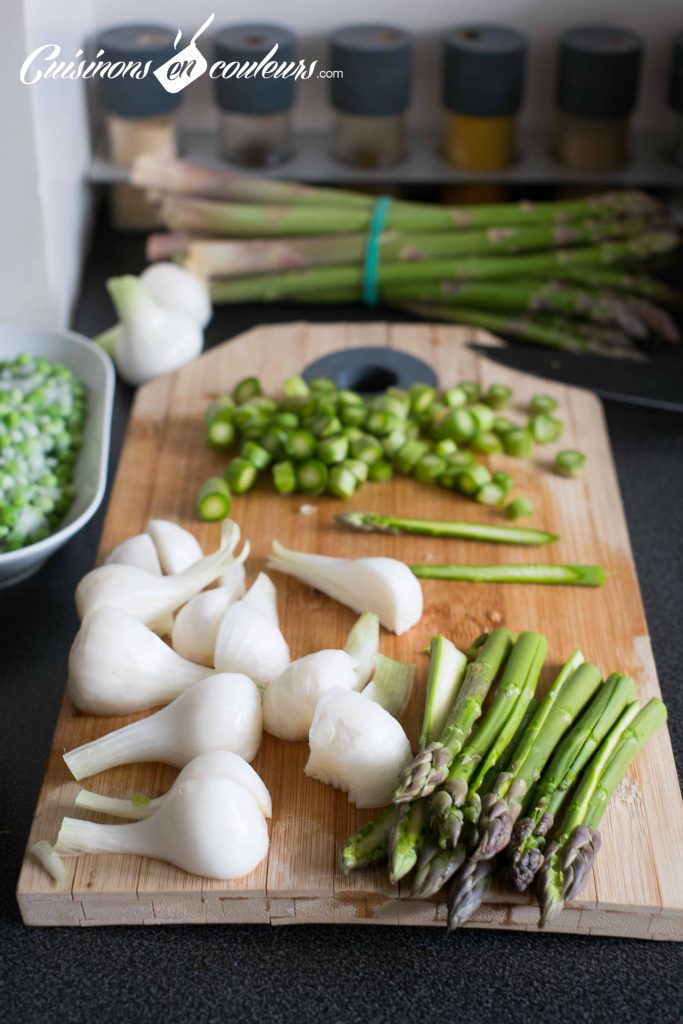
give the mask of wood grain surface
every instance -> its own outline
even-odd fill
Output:
[[[220,472],[225,460],[205,448],[202,415],[208,403],[246,374],[256,374],[274,394],[285,376],[301,371],[313,359],[343,347],[386,345],[420,356],[434,367],[444,388],[464,378],[510,384],[515,397],[511,415],[523,421],[525,400],[539,391],[557,396],[567,428],[560,444],[540,448],[531,463],[494,455],[490,465],[513,472],[518,492],[531,496],[536,512],[530,523],[558,533],[561,539],[541,556],[549,561],[602,563],[610,574],[603,589],[424,582],[425,614],[418,626],[399,638],[382,631],[381,650],[389,656],[418,663],[417,684],[403,723],[414,741],[419,730],[427,660],[420,652],[435,632],[443,632],[462,647],[493,624],[544,631],[550,644],[543,685],[576,645],[606,673],[617,668],[635,677],[643,701],[660,692],[602,408],[592,395],[495,366],[466,348],[466,341],[494,341],[486,332],[457,327],[377,324],[314,325],[299,323],[256,329],[214,349],[175,374],[138,390],[101,543],[100,559],[125,538],[144,529],[149,517],[171,517],[193,530],[207,551],[217,545],[219,526],[198,523],[193,510],[198,486],[211,473]],[[255,766],[271,790],[274,806],[269,857],[254,873],[233,883],[190,876],[157,860],[119,855],[69,858],[64,884],[55,884],[27,851],[16,892],[25,923],[33,925],[74,925],[236,922],[445,925],[443,902],[412,900],[407,887],[391,885],[382,866],[344,878],[338,867],[339,851],[347,835],[372,815],[348,804],[346,796],[303,775],[307,744],[286,744],[265,734]],[[556,931],[666,939],[683,939],[683,809],[668,733],[664,730],[649,744],[615,794],[602,825],[603,847],[582,898],[564,910],[552,927]],[[274,537],[291,547],[346,556],[383,554],[409,561],[529,562],[528,549],[438,539],[352,534],[334,526],[334,513],[346,507],[431,517],[499,520],[500,514],[454,494],[403,479],[363,487],[349,504],[318,498],[313,516],[301,513],[302,496],[278,497],[268,482],[235,501],[233,513],[252,546],[248,579],[263,568]],[[79,715],[65,698],[29,841],[55,839],[62,816],[71,814],[78,787],[63,764],[62,752],[132,720]],[[282,626],[294,658],[322,647],[342,646],[355,617],[350,611],[293,580],[276,576]],[[88,780],[87,787],[110,795],[159,794],[171,784],[176,772],[162,765],[134,765],[105,772]],[[468,926],[536,930],[537,911],[527,897],[501,890],[494,891]],[[586,472],[580,480],[565,480],[548,471],[555,450],[572,445],[587,452]]]

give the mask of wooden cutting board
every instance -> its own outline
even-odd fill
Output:
[[[642,701],[660,692],[602,408],[592,395],[498,367],[469,352],[466,341],[492,341],[486,333],[467,328],[420,325],[312,325],[303,323],[255,329],[213,350],[175,374],[138,391],[102,539],[100,558],[126,537],[143,530],[149,517],[175,517],[195,532],[207,551],[216,545],[220,528],[195,521],[194,504],[198,485],[225,462],[204,446],[202,415],[208,403],[246,374],[258,374],[267,389],[276,393],[284,377],[301,371],[311,360],[342,347],[386,345],[417,355],[435,367],[443,387],[465,378],[510,384],[521,420],[527,398],[538,391],[558,397],[567,429],[560,445],[578,447],[588,453],[586,472],[579,481],[564,480],[548,470],[556,445],[540,448],[532,464],[495,455],[492,465],[513,472],[519,492],[531,496],[536,512],[532,524],[556,531],[562,539],[540,556],[553,561],[603,563],[610,576],[603,589],[424,582],[425,616],[414,629],[398,638],[383,631],[380,648],[387,655],[418,664],[417,685],[404,721],[413,741],[419,730],[427,660],[420,652],[435,632],[443,632],[462,648],[493,624],[544,631],[550,644],[544,686],[576,644],[607,673],[618,668],[637,679]],[[382,867],[343,877],[337,864],[346,836],[372,815],[355,810],[342,794],[303,775],[308,746],[281,742],[265,734],[255,766],[271,789],[274,807],[269,858],[247,878],[227,883],[191,876],[153,859],[115,855],[69,859],[64,884],[55,885],[28,852],[18,882],[18,900],[27,925],[153,924],[183,922],[345,923],[444,925],[444,902],[412,900],[407,886],[391,886]],[[613,798],[602,827],[603,847],[582,899],[565,909],[552,927],[558,931],[663,939],[683,939],[683,809],[669,737],[662,730],[642,753]],[[247,570],[251,579],[264,565],[273,537],[294,548],[351,556],[380,553],[410,561],[524,562],[531,557],[525,549],[425,538],[351,534],[335,526],[333,513],[348,507],[431,517],[499,520],[500,514],[448,492],[399,479],[362,488],[348,506],[328,498],[317,499],[315,514],[302,514],[302,497],[279,498],[267,482],[235,502],[234,514],[253,547]],[[29,842],[55,838],[62,816],[74,813],[73,801],[78,789],[62,761],[62,752],[130,721],[80,715],[64,700]],[[281,620],[294,658],[322,647],[342,646],[355,617],[350,611],[293,580],[278,577]],[[88,787],[110,795],[159,794],[169,787],[176,772],[159,764],[115,769],[87,780]],[[499,890],[478,912],[469,926],[536,929],[537,910],[526,897]]]

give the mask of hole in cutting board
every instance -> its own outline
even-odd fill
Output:
[[[387,367],[377,366],[359,366],[351,367],[340,372],[337,377],[337,383],[341,388],[354,390],[366,394],[375,394],[385,390],[389,387],[398,385],[398,374]]]
[[[336,351],[316,360],[305,368],[302,375],[308,382],[317,377],[331,378],[339,388],[352,389],[366,395],[377,394],[392,386],[406,389],[416,382],[421,382],[434,386],[438,383],[434,370],[425,362],[408,353],[388,347],[360,347]]]

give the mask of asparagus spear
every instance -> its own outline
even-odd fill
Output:
[[[558,272],[556,268],[571,265],[583,268],[588,279],[592,268],[636,259],[642,260],[677,248],[679,238],[673,230],[648,231],[634,238],[565,249],[518,255],[513,260],[508,256],[466,256],[461,258],[428,260],[423,262],[380,264],[377,276],[380,293],[388,285],[408,284],[412,286],[417,282],[455,279],[461,281],[490,280]],[[215,304],[251,301],[314,300],[319,295],[334,290],[353,288],[359,298],[362,293],[363,266],[336,266],[243,277],[214,283],[210,291]],[[265,208],[247,206],[225,206],[221,222],[215,229],[237,236],[267,234],[272,237],[294,234],[323,234],[331,230],[365,230],[368,225],[352,222],[366,216],[354,210],[333,211],[335,224],[328,223],[321,210],[286,208]],[[194,221],[188,216],[186,222],[170,223],[166,226],[194,230],[203,230],[199,215],[206,204],[202,201],[182,200],[198,214]],[[296,214],[297,231],[292,230]]]
[[[391,304],[423,319],[444,321],[471,325],[536,343],[571,351],[584,352],[611,357],[642,359],[642,355],[634,349],[627,338],[621,335],[616,339],[610,335],[609,341],[597,327],[588,324],[580,325],[575,322],[549,322],[537,316],[533,317],[510,316],[485,310],[425,303],[402,302]]]
[[[561,672],[544,699],[514,753],[508,770],[500,774],[492,790],[483,801],[482,812],[478,825],[479,839],[471,858],[477,860],[490,859],[506,847],[510,840],[513,826],[521,811],[523,802],[531,786],[538,778],[555,747],[572,722],[591,698],[601,682],[601,673],[595,666],[584,663],[568,676]]]
[[[603,287],[620,292],[625,292],[630,296],[640,296],[672,306],[680,306],[682,299],[681,293],[647,274],[614,268],[601,268],[595,267],[591,269],[590,282],[593,287]],[[574,283],[585,284],[585,275],[582,268],[566,267],[558,270],[557,277],[563,280]]]
[[[460,689],[466,672],[468,657],[457,649],[453,643],[442,635],[438,635],[432,638],[430,649],[430,665],[426,691],[425,705],[419,743],[421,750],[439,738],[445,726],[448,716]]]
[[[441,634],[432,639],[430,651],[430,666],[420,740],[420,751],[440,736],[463,680],[468,658]],[[426,809],[423,799],[396,805],[389,840],[389,872],[391,880],[395,883],[408,874],[416,863],[424,835]]]
[[[447,901],[449,931],[463,924],[478,910],[487,892],[496,864],[496,858],[486,861],[474,861],[468,856],[459,865],[449,889]],[[476,825],[481,805],[481,796],[488,791],[500,772],[505,769],[514,750],[536,712],[538,703],[532,698],[511,740],[494,763],[490,757],[481,767],[470,788],[470,794],[465,809],[465,842],[461,844],[466,851],[470,851],[476,839]],[[581,652],[576,649],[568,664],[579,665],[582,660]]]
[[[588,287],[573,286],[556,280],[512,280],[506,281],[485,281],[463,282],[448,280],[407,285],[396,288],[390,285],[384,288],[382,294],[385,301],[418,302],[435,302],[451,307],[461,306],[495,312],[501,310],[509,312],[519,310],[534,313],[554,312],[583,317],[592,322],[617,326],[636,338],[645,338],[649,329],[643,321],[643,311],[620,296],[592,290]],[[571,330],[571,322],[566,326]]]
[[[576,724],[569,732],[557,748],[549,765],[533,791],[533,802],[525,816],[516,822],[510,846],[513,881],[519,891],[526,891],[543,863],[543,852],[548,834],[552,828],[557,814],[569,791],[603,739],[609,732],[628,703],[636,698],[636,684],[628,677],[615,672],[607,679]]]
[[[577,898],[584,885],[600,844],[600,836],[597,829],[611,796],[637,754],[666,720],[667,714],[665,705],[658,698],[653,698],[639,712],[637,703],[631,704],[624,711],[586,770],[564,818],[558,835],[551,846],[538,878],[537,893],[541,909],[541,927],[550,922],[562,909],[566,900]]]
[[[365,824],[348,838],[341,854],[341,867],[344,874],[367,867],[383,859],[387,854],[389,834],[393,824],[393,807],[389,807],[377,818]]]
[[[464,581],[479,583],[509,583],[566,584],[588,586],[601,586],[605,581],[605,573],[601,566],[579,565],[522,564],[502,565],[448,564],[425,563],[409,566],[418,578]]]
[[[506,664],[496,690],[495,698],[479,726],[454,760],[446,781],[433,795],[430,802],[430,811],[442,847],[456,846],[463,820],[461,810],[468,792],[468,784],[481,763],[486,759],[490,765],[495,763],[509,743],[517,728],[534,693],[547,650],[547,642],[541,634],[524,631],[518,638]]]
[[[148,257],[152,259],[169,258],[180,259],[188,268],[206,278],[221,278],[328,266],[363,265],[367,241],[367,226],[361,234],[327,234],[304,237],[225,239],[194,239],[183,233],[151,236],[147,243]],[[551,223],[457,231],[414,232],[408,233],[396,230],[383,231],[377,240],[381,263],[413,263],[471,255],[490,255],[498,252],[517,253],[631,237],[642,234],[650,226],[643,220],[581,221],[559,227]],[[527,282],[531,306],[538,291],[549,287]],[[354,222],[370,215],[353,206]],[[302,220],[301,210],[291,210],[296,223]],[[565,309],[573,308],[568,297],[559,307]],[[327,207],[320,212],[322,217],[331,217],[331,210]],[[450,286],[435,294],[450,295]],[[574,291],[564,286],[568,296]],[[558,308],[552,301],[549,308]]]
[[[472,662],[468,664],[462,684],[450,712],[444,729],[438,741],[430,743],[403,772],[394,795],[394,803],[401,803],[429,795],[446,779],[451,762],[460,749],[481,713],[483,700],[513,646],[513,636],[509,629],[499,628],[492,631]]]
[[[454,538],[520,545],[539,545],[552,542],[558,539],[557,535],[541,530],[528,528],[452,520],[443,521],[435,520],[428,520],[369,512],[356,511],[337,515],[337,521],[356,530],[394,534],[411,534]]]
[[[432,798],[431,809],[435,810],[436,826],[430,839],[421,849],[413,889],[413,895],[426,898],[436,894],[462,865],[465,858],[467,843],[460,841],[465,818],[461,808],[467,795],[471,809],[474,797],[485,791],[495,778],[493,769],[501,766],[518,733],[532,700],[547,646],[543,637],[538,634],[527,633],[520,636],[508,661],[494,701],[479,732],[485,729],[490,718],[492,724],[486,730],[489,736],[495,732],[495,738],[483,760],[475,746],[467,745],[462,753],[468,752],[463,778],[453,778],[459,773],[451,771],[444,789],[438,790]],[[522,651],[512,672],[509,666],[518,650]],[[505,713],[502,727],[496,733],[496,726]],[[472,778],[468,789],[466,780]]]
[[[350,204],[372,209],[376,199],[370,194],[334,189],[328,189],[237,173],[226,168],[212,169],[182,161],[147,155],[138,158],[131,173],[131,184],[155,191],[232,201],[292,204],[335,205]],[[565,225],[571,221],[584,218],[603,218],[637,216],[653,218],[661,212],[661,205],[646,193],[635,191],[602,193],[578,199],[535,203],[528,202],[444,208],[448,215],[441,220],[449,227],[461,227],[471,225],[497,226],[501,224],[549,222]],[[424,204],[396,201],[394,205],[420,207]]]

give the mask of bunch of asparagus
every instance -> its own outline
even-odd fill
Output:
[[[520,892],[535,884],[542,926],[550,921],[581,892],[600,847],[599,825],[611,796],[637,753],[666,719],[665,705],[655,698],[640,709],[633,680],[617,672],[602,681],[600,669],[585,662],[580,650],[573,651],[542,700],[536,692],[548,645],[543,635],[529,631],[515,637],[507,628],[499,628],[478,639],[465,656],[441,635],[432,640],[429,678],[419,753],[401,776],[394,797],[394,806],[350,837],[342,852],[341,865],[346,873],[387,857],[393,883],[413,872],[412,891],[416,897],[431,898],[447,885],[448,928],[456,928],[471,918],[488,892],[495,871],[501,866]]]
[[[680,340],[677,327],[665,307],[678,305],[681,297],[648,273],[649,264],[678,246],[678,236],[659,203],[643,193],[624,191],[565,201],[453,207],[393,200],[378,240],[377,290],[383,304],[406,309],[424,317],[475,325],[538,343],[609,355],[638,357],[637,343],[653,335],[672,342]],[[147,251],[149,261],[176,259],[210,282],[214,303],[295,301],[322,303],[363,301],[364,266],[375,201],[372,195],[257,178],[149,156],[140,159],[132,172],[132,182],[158,200],[161,221],[170,233],[150,235]]]

